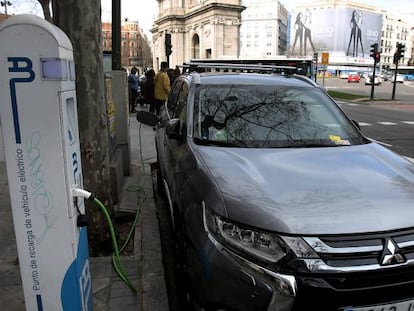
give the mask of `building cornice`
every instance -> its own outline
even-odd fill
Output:
[[[235,11],[238,13],[240,13],[247,8],[241,5],[236,5],[221,3],[210,3],[205,5],[182,15],[173,14],[169,15],[168,14],[163,16],[159,19],[154,22],[155,25],[160,25],[172,21],[184,21],[195,17],[204,15],[206,12],[220,10],[231,11]]]

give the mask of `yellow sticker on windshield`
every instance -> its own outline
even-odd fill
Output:
[[[334,142],[337,142],[341,140],[341,137],[336,135],[329,135],[329,139]]]
[[[337,145],[350,145],[350,142],[347,140],[343,140],[340,136],[334,135],[329,135],[329,139]]]

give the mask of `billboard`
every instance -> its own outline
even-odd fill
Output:
[[[292,13],[291,20],[291,26],[290,43],[292,56],[311,56],[314,52],[323,51],[329,51],[330,55],[334,57],[340,57],[369,58],[371,44],[376,43],[380,45],[382,24],[382,15],[377,13],[351,8],[338,7],[336,8],[321,8],[297,10]]]

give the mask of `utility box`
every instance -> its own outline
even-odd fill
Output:
[[[15,15],[0,24],[0,110],[4,147],[13,217],[25,302],[27,310],[93,310],[93,299],[86,228],[80,221],[85,211],[84,198],[75,198],[72,193],[73,188],[83,188],[75,82],[75,67],[71,42],[64,32],[54,25],[34,15]]]

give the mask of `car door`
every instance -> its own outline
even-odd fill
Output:
[[[160,153],[164,154],[159,158],[160,163],[159,164],[163,177],[167,183],[170,193],[173,189],[173,184],[175,164],[175,153],[179,142],[176,137],[172,138],[168,136],[166,129],[173,123],[176,122],[186,102],[188,95],[188,85],[185,79],[177,79],[174,84],[172,92],[166,106],[166,111],[160,124],[162,135],[160,138],[160,147],[163,151]]]
[[[166,150],[168,159],[167,163],[168,169],[167,180],[173,201],[176,200],[181,188],[183,172],[180,172],[180,165],[178,165],[179,158],[183,156],[183,152],[186,152],[186,138],[187,105],[189,90],[189,86],[186,81],[182,83],[181,88],[177,97],[175,108],[172,115],[172,122],[176,122],[176,130],[174,131],[177,135],[173,138],[167,139]]]
[[[159,127],[156,136],[157,151],[158,163],[161,174],[164,179],[167,175],[167,171],[168,165],[166,165],[167,161],[167,151],[166,147],[168,138],[166,135],[166,126],[171,119],[177,104],[177,98],[184,80],[177,78],[172,87],[167,101],[165,105],[161,107],[160,112],[160,118]]]

